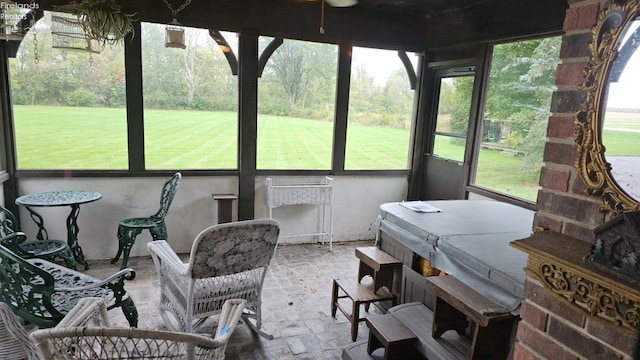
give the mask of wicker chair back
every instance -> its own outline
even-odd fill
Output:
[[[279,233],[279,227],[276,220],[248,220],[211,226],[197,235],[192,246],[190,261],[191,278],[198,279],[234,274],[258,268],[266,268],[273,257]]]
[[[207,360],[224,359],[226,346],[242,314],[246,301],[234,298],[224,303],[216,334],[212,337],[207,334],[195,334],[147,329],[111,327],[104,300],[99,298],[83,298],[55,328],[33,331],[30,336],[46,360],[141,359]]]
[[[259,334],[272,339],[272,335],[261,330],[261,292],[267,268],[274,254],[279,234],[279,223],[272,219],[261,219],[234,222],[211,226],[196,236],[188,262],[183,262],[167,242],[163,240],[148,243],[147,247],[151,254],[159,275],[160,285],[160,294],[159,309],[164,323],[169,329],[193,333],[208,317],[219,314],[225,301],[232,299],[242,299],[246,301],[244,318],[249,326]]]
[[[31,341],[27,332],[20,320],[12,311],[7,304],[0,302],[0,359],[15,359],[40,360],[39,352],[36,347]]]

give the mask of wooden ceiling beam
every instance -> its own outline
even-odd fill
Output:
[[[433,0],[429,2],[418,2],[390,3],[377,0],[360,0],[359,4],[352,7],[338,8],[324,5],[324,35],[320,33],[322,8],[320,0],[209,0],[192,3],[177,14],[177,20],[186,26],[223,31],[255,33],[266,36],[353,46],[360,46],[419,52],[429,49],[462,44],[489,42],[534,35],[560,33],[568,3],[563,0],[488,0],[449,2],[452,0]],[[136,13],[136,18],[141,21],[166,24],[173,20],[173,13],[159,0],[118,0],[124,12]],[[38,4],[41,10],[53,10],[55,5],[69,4],[69,0],[40,0]],[[429,11],[455,5],[459,6],[440,13],[435,16],[429,16]],[[18,0],[26,4],[30,0]]]
[[[257,33],[268,36],[327,43],[386,48],[395,50],[420,51],[425,50],[426,20],[418,16],[398,17],[379,12],[364,12],[355,7],[351,8],[343,8],[325,7],[324,22],[325,34],[320,33],[321,1],[267,0],[260,1],[252,0],[211,0],[192,3],[177,14],[177,21],[186,26],[223,31]],[[166,24],[172,21],[173,15],[160,0],[144,0],[128,1],[118,0],[123,10],[128,13],[136,13],[136,18],[141,21]],[[69,1],[49,0],[40,0],[39,5],[42,10],[53,10],[55,5],[62,5]]]
[[[445,14],[429,19],[426,39],[427,47],[431,49],[455,45],[505,41],[535,35],[560,34],[568,5],[567,1],[557,0],[537,0],[524,3],[516,1],[498,1],[483,5]]]

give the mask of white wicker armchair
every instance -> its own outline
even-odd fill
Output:
[[[261,329],[261,294],[266,270],[274,254],[279,234],[279,223],[274,219],[261,219],[235,222],[211,226],[197,235],[192,246],[189,261],[184,264],[166,241],[155,241],[147,244],[160,278],[160,293],[159,310],[165,324],[169,329],[193,333],[209,316],[219,314],[225,301],[234,298],[246,299],[246,310],[243,317],[252,330],[267,338],[273,337]]]
[[[233,299],[225,302],[214,339],[207,335],[132,328],[110,327],[104,300],[99,298],[86,298],[81,300],[67,316],[54,328],[35,331],[30,335],[45,360],[106,359],[144,359],[149,360],[160,359],[197,360],[224,359],[225,351],[230,337],[239,321],[245,304],[245,300]]]
[[[13,313],[9,307],[4,303],[0,301],[0,359],[15,359],[38,360],[40,359],[39,353],[36,347],[29,338],[28,332],[24,327],[20,318]]]

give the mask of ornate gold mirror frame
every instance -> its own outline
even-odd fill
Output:
[[[631,197],[621,188],[611,174],[611,167],[604,157],[605,149],[602,143],[601,130],[604,113],[609,74],[612,64],[616,57],[618,43],[629,23],[637,18],[640,11],[640,0],[618,1],[612,0],[599,14],[597,23],[592,29],[593,41],[588,45],[591,54],[582,89],[585,94],[585,100],[575,117],[575,139],[578,157],[575,165],[591,194],[602,196],[604,205],[602,210],[616,213],[636,210],[640,210],[640,204],[638,200]]]

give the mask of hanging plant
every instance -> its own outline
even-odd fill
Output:
[[[75,13],[82,19],[86,20],[87,31],[94,37],[103,42],[108,44],[115,45],[123,41],[124,37],[129,33],[134,31],[133,23],[135,20],[135,14],[126,14],[122,12],[120,7],[115,0],[81,0],[75,4]]]

